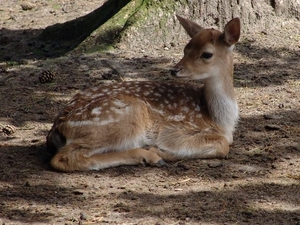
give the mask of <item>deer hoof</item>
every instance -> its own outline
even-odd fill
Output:
[[[162,159],[158,161],[154,164],[158,167],[167,166],[168,164]]]

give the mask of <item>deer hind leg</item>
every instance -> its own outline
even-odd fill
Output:
[[[124,165],[136,165],[141,164],[146,165],[161,166],[165,164],[161,157],[155,153],[145,149],[140,148],[123,151],[112,151],[105,153],[98,154],[94,154],[90,156],[86,153],[91,152],[87,149],[83,149],[79,146],[75,144],[70,144],[61,148],[59,152],[53,157],[51,161],[51,165],[54,169],[65,172],[78,171],[98,170],[110,167],[114,167]]]
[[[154,148],[150,149],[166,161],[176,161],[181,159],[196,158],[208,159],[209,158],[224,158],[229,152],[229,144],[227,140],[224,136],[217,134],[213,134],[197,132],[186,132],[183,130],[177,130],[167,129],[161,133],[158,139],[158,148]]]

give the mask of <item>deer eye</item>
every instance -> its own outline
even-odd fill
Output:
[[[208,52],[204,52],[201,56],[201,58],[206,59],[210,59],[213,55],[213,54]]]

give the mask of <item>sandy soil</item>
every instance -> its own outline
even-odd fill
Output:
[[[162,50],[140,49],[89,54],[72,53],[58,57],[53,57],[53,52],[38,41],[37,37],[46,26],[59,22],[64,22],[86,14],[99,7],[99,1],[60,1],[56,0],[24,2],[12,0],[0,2],[0,87],[0,181],[0,224],[180,224],[300,224],[300,63],[300,21],[287,21],[284,29],[242,35],[240,43],[236,46],[235,63],[235,84],[241,117],[228,158],[224,160],[195,160],[181,161],[162,168],[142,167],[122,167],[93,172],[59,173],[51,170],[48,163],[49,158],[45,148],[45,137],[56,115],[70,97],[79,91],[89,87],[99,86],[103,83],[124,80],[169,79],[168,70],[182,55],[183,44],[167,48],[160,46]],[[40,84],[38,77],[44,70],[51,70],[56,73],[52,83]]]

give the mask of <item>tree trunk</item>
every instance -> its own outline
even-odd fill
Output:
[[[96,51],[109,48],[113,46],[118,48],[135,49],[160,48],[175,44],[180,40],[185,39],[185,34],[176,19],[176,14],[189,18],[204,26],[213,27],[223,29],[226,22],[234,17],[241,17],[243,32],[256,31],[266,31],[276,26],[284,26],[284,20],[295,19],[300,20],[300,0],[194,0],[108,0],[103,6],[88,15],[61,25],[55,25],[45,30],[40,38],[54,38],[62,40],[66,42],[73,38],[77,42],[71,46],[73,48],[77,46],[77,51]]]
[[[113,27],[116,21],[124,21],[123,11],[128,12],[129,9],[133,8],[131,15],[127,20],[122,29],[117,29],[120,31],[117,41],[119,48],[133,49],[148,48],[160,48],[174,44],[181,40],[185,39],[185,34],[176,19],[175,15],[176,13],[185,17],[190,18],[195,21],[204,26],[213,26],[222,30],[227,21],[235,17],[240,17],[243,25],[243,32],[270,30],[275,26],[284,26],[282,21],[292,18],[300,19],[300,2],[292,0],[273,0],[269,1],[265,0],[180,0],[165,0],[161,1],[157,0],[143,0],[145,1],[132,0],[129,4],[135,4],[135,9],[130,5],[125,6],[113,19],[111,23],[106,27]],[[107,43],[107,39],[103,38],[103,28],[100,28],[94,32],[93,37],[88,38],[81,46],[98,46]]]

